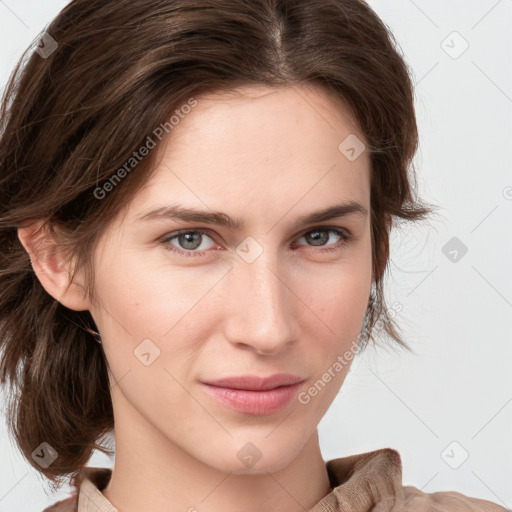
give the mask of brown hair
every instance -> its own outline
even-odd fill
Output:
[[[320,87],[345,103],[353,112],[371,154],[371,220],[374,280],[360,344],[363,348],[372,337],[373,328],[379,319],[385,333],[399,345],[407,348],[385,306],[382,283],[389,257],[390,218],[395,217],[416,222],[434,211],[414,198],[412,159],[419,144],[409,70],[390,31],[368,5],[360,0],[250,0],[74,0],[62,10],[45,31],[59,44],[49,56],[28,49],[18,63],[5,90],[0,112],[0,319],[0,346],[2,353],[0,377],[14,388],[9,406],[9,427],[28,462],[54,483],[65,475],[74,474],[87,463],[94,449],[109,453],[97,440],[112,431],[114,424],[106,362],[102,348],[90,331],[97,329],[89,312],[70,310],[46,293],[32,269],[29,258],[17,236],[17,228],[39,218],[78,262],[74,270],[84,269],[89,296],[94,296],[91,256],[100,235],[151,175],[157,152],[150,152],[127,177],[112,184],[112,179],[155,130],[169,120],[169,114],[201,94],[230,90],[244,85],[291,86],[307,84]],[[56,451],[57,459],[43,469],[31,454],[44,441]],[[112,185],[99,201],[98,192],[108,182]]]

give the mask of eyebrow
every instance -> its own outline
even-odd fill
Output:
[[[193,208],[176,205],[170,205],[157,208],[146,213],[137,218],[144,221],[159,219],[167,219],[201,223],[222,226],[232,230],[238,230],[243,229],[244,223],[241,219],[229,217],[225,212],[201,210]],[[353,201],[349,201],[336,204],[326,208],[299,217],[296,221],[296,225],[305,225],[322,222],[355,214],[362,216],[367,216],[369,211],[360,203]]]

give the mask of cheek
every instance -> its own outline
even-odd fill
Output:
[[[322,384],[306,394],[306,398],[315,396],[314,402],[322,409],[327,408],[338,392],[352,363],[359,341],[371,289],[371,256],[368,250],[368,255],[360,254],[359,258],[341,263],[328,269],[318,270],[315,276],[309,275],[301,284],[301,297],[307,298],[305,302],[314,315],[305,310],[302,322],[302,330],[305,340],[309,340],[304,349],[308,353],[307,358],[315,372],[315,380],[320,379]]]
[[[371,289],[371,269],[369,263],[350,266],[350,272],[340,267],[338,272],[332,271],[330,279],[323,278],[321,287],[311,285],[305,288],[303,293],[308,297],[308,304],[321,322],[309,314],[310,322],[302,326],[305,338],[310,341],[304,349],[314,374],[309,385],[298,398],[300,404],[307,408],[311,407],[324,414],[334,400],[342,385],[352,364],[357,348]]]
[[[344,338],[353,334],[355,329],[358,333],[366,311],[371,290],[371,258],[361,257],[356,263],[342,263],[327,269],[318,269],[314,275],[310,275],[300,283],[301,294],[307,306],[329,327],[337,334],[341,334]]]
[[[188,360],[192,360],[200,342],[207,337],[207,331],[213,323],[209,320],[219,312],[218,301],[215,306],[211,304],[212,289],[217,285],[217,291],[222,289],[221,279],[229,269],[221,269],[210,266],[189,268],[173,266],[165,261],[157,263],[150,262],[140,257],[117,259],[116,264],[102,267],[102,272],[97,277],[96,291],[101,304],[98,313],[98,326],[104,339],[104,350],[113,370],[117,368],[116,374],[124,373],[135,363],[139,363],[133,356],[146,347],[158,354],[155,365],[165,365],[172,368],[176,354],[180,354],[180,362],[186,365]],[[157,348],[147,341],[151,340]]]
[[[104,267],[102,274],[98,275],[97,294],[101,304],[98,314],[100,320],[98,324],[103,338],[103,349],[115,382],[122,381],[121,389],[126,399],[133,403],[139,411],[159,411],[166,416],[184,397],[174,379],[176,371],[176,358],[179,358],[179,370],[188,371],[195,349],[189,340],[192,334],[187,331],[187,314],[197,300],[196,294],[190,292],[190,284],[183,276],[172,275],[169,268],[157,268],[141,261],[117,260],[115,266]],[[166,390],[166,407],[162,407],[162,390]],[[178,381],[183,379],[177,375]]]

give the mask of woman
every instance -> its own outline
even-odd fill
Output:
[[[360,0],[289,1],[167,0],[74,0],[54,20],[25,65],[16,69],[2,103],[0,233],[3,250],[0,275],[1,377],[12,386],[8,425],[27,460],[54,484],[71,475],[76,494],[45,510],[59,511],[229,511],[506,510],[494,503],[453,492],[427,494],[402,483],[400,455],[391,447],[323,462],[316,427],[341,387],[355,354],[374,339],[377,322],[394,342],[407,347],[385,305],[382,287],[393,217],[417,222],[433,212],[414,197],[410,166],[418,141],[409,71],[383,22]],[[85,467],[94,448],[109,452],[98,440],[111,432],[116,436],[114,469]]]

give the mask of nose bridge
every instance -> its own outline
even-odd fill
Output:
[[[242,258],[236,262],[231,284],[233,292],[230,311],[232,316],[228,320],[230,341],[252,346],[256,351],[267,353],[276,353],[293,339],[292,311],[293,303],[291,293],[286,284],[284,267],[279,260],[277,252],[266,248],[255,260],[250,263]]]

